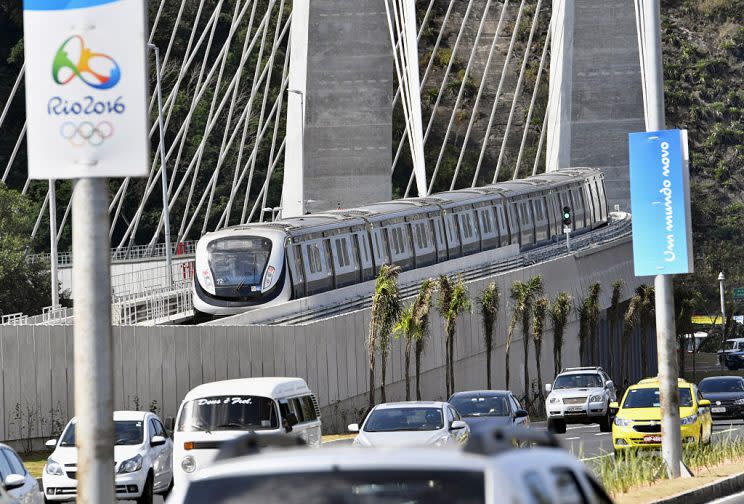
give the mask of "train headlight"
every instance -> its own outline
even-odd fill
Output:
[[[270,285],[273,278],[274,272],[275,274],[275,269],[273,266],[269,266],[265,275],[263,285],[263,289],[267,289]]]

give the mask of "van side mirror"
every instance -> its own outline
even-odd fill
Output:
[[[173,417],[166,417],[164,423],[165,428],[170,432],[173,432],[175,427],[175,418]]]
[[[50,439],[45,442],[45,447],[50,450],[54,450],[56,447],[58,439]]]
[[[552,384],[548,383],[546,384],[545,384],[544,388],[547,393],[550,393],[552,390]]]
[[[6,489],[7,490],[11,490],[22,487],[25,483],[25,477],[21,475],[17,474],[10,474],[4,479],[3,483]]]
[[[150,442],[151,447],[161,446],[165,444],[166,442],[166,438],[162,436],[158,435],[154,435],[156,436],[153,436]]]

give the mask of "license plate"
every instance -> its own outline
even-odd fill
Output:
[[[643,441],[644,439],[644,443],[651,443],[658,444],[662,442],[662,439],[660,435],[651,435],[647,436],[644,436]]]
[[[724,407],[712,407],[711,410],[711,412],[716,413],[724,413],[726,412],[726,408]]]
[[[566,408],[566,412],[571,413],[583,413],[584,411],[583,407],[578,406],[574,406],[572,407],[568,407]]]

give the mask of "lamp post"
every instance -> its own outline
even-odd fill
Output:
[[[299,96],[301,104],[301,123],[302,128],[301,133],[301,174],[299,182],[300,186],[300,205],[301,215],[305,215],[306,211],[304,190],[305,150],[305,127],[304,94],[302,91],[295,89],[288,89],[288,93],[295,94]]]
[[[725,277],[723,272],[720,272],[718,276],[720,296],[721,320],[721,327],[722,333],[721,351],[720,365],[723,374],[726,357],[725,348],[725,321],[726,317],[725,306]]]

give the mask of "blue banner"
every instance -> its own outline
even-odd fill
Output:
[[[666,130],[662,131],[629,134],[630,180],[634,266],[636,276],[647,276],[663,274],[683,274],[693,272],[690,202],[689,197],[689,161],[686,130]]]
[[[86,8],[112,3],[119,0],[24,0],[23,2],[24,10],[62,10]]]

